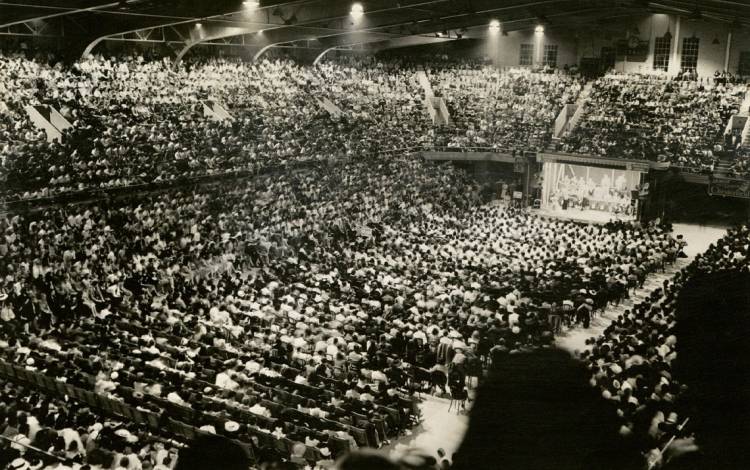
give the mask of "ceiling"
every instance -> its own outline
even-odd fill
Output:
[[[662,0],[655,2],[640,0],[360,0],[365,14],[357,20],[350,13],[352,2],[339,0],[263,0],[252,2],[237,0],[0,0],[0,36],[52,37],[61,40],[76,53],[91,52],[104,41],[127,41],[168,44],[179,58],[194,46],[210,44],[253,47],[258,50],[279,45],[302,44],[318,49],[362,46],[384,48],[454,39],[466,35],[484,34],[491,19],[499,20],[504,31],[527,30],[542,22],[550,27],[573,28],[652,13],[671,13],[702,20],[724,22],[737,28],[750,23],[750,0]]]

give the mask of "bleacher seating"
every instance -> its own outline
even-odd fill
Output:
[[[717,160],[725,150],[723,136],[730,115],[737,112],[744,97],[745,86],[716,84],[706,82],[682,81],[656,76],[611,74],[596,80],[592,92],[587,101],[583,119],[571,133],[564,137],[559,149],[565,152],[616,158],[629,158],[671,163],[676,166],[708,172],[712,171]]]

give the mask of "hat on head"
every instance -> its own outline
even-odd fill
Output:
[[[8,463],[8,468],[12,470],[27,470],[31,467],[30,466],[29,462],[24,459],[19,457],[19,458],[14,459],[9,465]]]

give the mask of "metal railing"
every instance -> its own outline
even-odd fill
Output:
[[[38,197],[5,199],[0,201],[0,214],[61,204],[85,203],[128,195],[169,190],[255,176],[296,169],[300,169],[320,164],[340,163],[349,160],[354,161],[367,158],[393,156],[398,154],[409,156],[415,152],[425,150],[420,146],[411,146],[402,148],[361,154],[354,156],[319,158],[310,158],[289,160],[279,159],[256,160],[251,168],[244,168],[200,175],[178,177],[166,180],[108,187],[94,187],[81,190],[66,191]]]

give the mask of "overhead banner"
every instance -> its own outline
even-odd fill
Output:
[[[750,199],[750,181],[740,180],[712,180],[709,185],[709,194],[713,196],[733,197]]]
[[[541,152],[537,154],[537,162],[553,162],[568,163],[574,165],[587,165],[598,166],[608,168],[621,168],[632,171],[647,172],[652,168],[659,169],[665,169],[669,167],[653,162],[642,160],[634,160],[593,156],[577,155],[558,153],[549,153]]]
[[[458,161],[487,161],[516,164],[516,156],[506,153],[475,151],[461,152],[463,151],[425,151],[421,153],[425,160]]]

